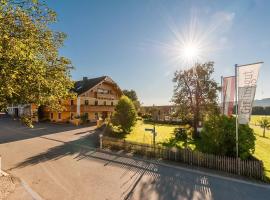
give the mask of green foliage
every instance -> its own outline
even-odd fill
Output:
[[[126,96],[122,96],[118,102],[118,103],[115,108],[115,111],[112,118],[112,122],[114,126],[117,126],[121,128],[124,133],[128,133],[130,132],[132,127],[135,125],[137,116],[135,107],[132,101]]]
[[[172,100],[177,106],[177,111],[175,115],[185,121],[192,121],[192,125],[194,129],[193,137],[195,137],[197,133],[197,129],[199,121],[201,121],[208,115],[218,112],[217,99],[218,85],[212,76],[214,72],[214,62],[209,62],[202,64],[196,64],[192,69],[176,71],[173,81],[175,83],[174,92]]]
[[[88,121],[88,115],[84,113],[85,114],[80,115],[79,118],[80,119],[82,124],[86,124]]]
[[[270,120],[267,118],[265,117],[263,118],[258,121],[259,125],[263,130],[263,137],[265,137],[265,130],[270,128]]]
[[[34,1],[30,0],[19,1],[13,0],[1,0],[0,9],[0,88],[0,107],[4,107],[11,103],[16,104],[25,104],[32,103],[38,105],[46,105],[54,109],[60,110],[59,100],[69,98],[75,95],[70,93],[70,89],[74,86],[70,78],[70,69],[72,69],[71,62],[67,58],[59,56],[58,48],[62,47],[66,34],[52,31],[49,27],[50,24],[56,21],[56,16],[55,12],[48,8],[44,3],[37,0]]]
[[[138,99],[138,95],[137,97],[136,91],[131,89],[132,90],[124,90],[122,91],[124,95],[128,97],[130,99],[131,99],[136,109],[137,112],[140,108],[140,101]]]
[[[236,131],[235,118],[231,117],[216,115],[212,115],[204,124],[203,129],[201,133],[201,149],[203,152],[229,156],[236,156]],[[254,153],[255,147],[255,142],[256,138],[255,138],[253,130],[248,125],[244,125],[240,124],[239,127],[239,154],[240,158],[245,159],[249,157],[250,155]]]
[[[133,90],[124,90],[122,91],[124,95],[128,97],[130,100],[134,101],[138,101],[138,98],[136,92]]]
[[[180,127],[174,128],[173,135],[174,136],[164,141],[163,141],[159,143],[163,146],[170,147],[185,148],[189,148],[189,144],[192,139],[191,140],[192,129],[189,125],[185,125]]]
[[[21,118],[21,122],[27,126],[31,128],[33,128],[34,127],[32,123],[32,119],[31,116],[29,116],[23,115]]]
[[[175,138],[176,140],[184,142],[184,146],[187,147],[188,141],[188,137],[187,130],[183,128],[176,128],[174,132],[175,134]]]

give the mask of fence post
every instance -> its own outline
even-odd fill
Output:
[[[237,171],[239,176],[240,174],[240,163],[241,165],[240,161],[241,161],[239,157],[237,159]]]
[[[264,168],[263,163],[260,159],[259,164],[260,173],[259,171],[260,175],[261,180],[264,180]],[[0,158],[1,158],[1,157],[0,156]]]

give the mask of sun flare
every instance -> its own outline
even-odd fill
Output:
[[[184,58],[185,59],[192,61],[192,60],[196,61],[198,59],[199,55],[199,49],[198,45],[194,44],[190,43],[192,44],[188,44],[181,49],[180,53]]]

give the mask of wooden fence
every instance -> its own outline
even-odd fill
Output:
[[[195,166],[208,168],[223,171],[229,173],[236,174],[262,180],[264,179],[264,172],[263,165],[262,161],[256,160],[242,160],[239,158],[229,157],[210,154],[194,151],[188,149],[170,148],[159,146],[154,147],[150,145],[134,142],[127,141],[119,139],[103,136],[102,139],[102,148],[108,148],[118,150],[123,150],[127,152],[131,152],[135,154],[143,155],[149,157],[159,158],[172,161],[175,161]]]

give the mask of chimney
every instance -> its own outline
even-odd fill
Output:
[[[88,77],[83,77],[83,81],[89,80],[88,79]]]

